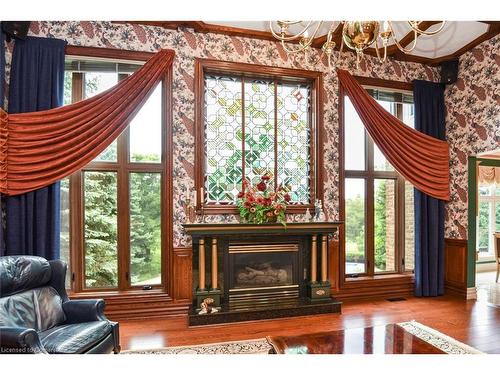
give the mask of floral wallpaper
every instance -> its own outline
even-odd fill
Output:
[[[447,86],[445,94],[445,102],[447,110],[446,124],[447,128],[447,137],[450,147],[451,199],[446,206],[445,237],[467,239],[467,190],[468,183],[467,164],[468,156],[473,156],[479,153],[500,148],[500,35],[495,36],[460,57],[459,65],[458,80],[455,84]]]
[[[339,181],[338,164],[338,83],[335,68],[346,69],[357,75],[367,76],[391,80],[410,81],[414,79],[437,80],[438,70],[421,64],[393,61],[382,64],[367,55],[357,70],[354,53],[336,53],[332,60],[333,66],[329,68],[325,60],[318,62],[321,57],[320,50],[310,51],[306,57],[302,54],[288,56],[277,42],[206,33],[197,33],[190,29],[168,30],[158,27],[123,24],[117,24],[109,22],[67,22],[63,21],[51,22],[32,22],[29,35],[65,39],[69,44],[87,46],[117,48],[131,50],[154,51],[163,48],[174,49],[176,53],[173,82],[174,172],[174,246],[187,246],[190,240],[183,233],[181,224],[185,219],[182,203],[183,192],[194,188],[194,58],[198,57],[284,67],[324,71],[324,95],[325,99],[324,112],[324,174],[325,212],[329,220],[338,220],[339,209],[338,185]],[[456,199],[458,189],[464,190],[466,185],[457,177],[452,180],[458,182],[453,194]],[[210,216],[207,221],[233,220],[233,217]],[[463,206],[459,204],[452,204],[454,214],[459,215]],[[456,230],[454,224],[447,228],[447,234],[454,234]],[[474,89],[467,85],[463,96]],[[454,173],[461,173],[461,169],[454,166]],[[455,138],[457,142],[455,152],[458,147],[460,135]],[[482,60],[489,58],[486,51]],[[463,223],[462,216],[456,218]],[[477,118],[478,125],[483,123]],[[10,62],[10,53],[6,56]]]

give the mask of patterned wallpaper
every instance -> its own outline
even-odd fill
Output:
[[[500,36],[497,36],[483,43],[460,57],[459,68],[459,78],[456,84],[448,86],[445,93],[445,102],[447,109],[447,137],[450,147],[451,199],[446,206],[445,237],[467,239],[467,158],[482,152],[500,148]]]
[[[194,58],[199,57],[275,66],[323,71],[325,96],[324,118],[325,182],[325,212],[330,220],[338,219],[339,208],[338,195],[338,118],[337,113],[338,95],[338,82],[334,67],[346,69],[355,74],[391,80],[408,81],[415,79],[437,80],[437,70],[420,64],[395,61],[382,64],[369,56],[361,63],[360,68],[356,70],[355,57],[352,53],[336,53],[332,60],[334,68],[329,69],[324,58],[319,64],[320,52],[316,50],[309,52],[307,58],[302,54],[288,56],[277,42],[212,34],[196,33],[188,29],[179,31],[147,26],[115,24],[108,22],[62,22],[32,22],[30,35],[66,39],[69,44],[87,46],[118,48],[132,50],[155,51],[161,48],[168,48],[176,50],[176,58],[174,64],[173,90],[174,164],[174,246],[184,246],[189,244],[189,239],[183,234],[181,224],[184,220],[181,198],[184,191],[194,187]],[[456,198],[458,185],[463,191],[466,185],[457,177],[457,187],[453,190]],[[452,207],[457,215],[464,206],[453,202]],[[230,216],[223,217],[208,217],[208,220],[232,220]],[[455,225],[447,227],[447,235],[456,233]],[[458,150],[458,143],[462,137],[458,135],[454,144]],[[467,85],[464,93],[475,90]],[[454,166],[454,172],[462,173]],[[485,52],[483,60],[489,58]],[[477,118],[478,125],[483,123]]]

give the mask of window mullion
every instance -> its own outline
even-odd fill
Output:
[[[70,254],[71,272],[78,276],[72,279],[71,287],[73,291],[78,292],[82,291],[85,285],[85,268],[84,225],[83,221],[84,213],[82,172],[78,171],[70,176],[70,186],[69,190],[70,198]],[[84,78],[83,73],[72,73],[72,93],[71,102],[75,103],[83,99],[84,85]]]
[[[278,185],[278,107],[278,99],[277,86],[278,84],[276,80],[274,82],[274,186],[275,190],[277,189]]]
[[[241,97],[242,105],[241,103],[242,119],[242,184],[245,179],[245,142],[246,142],[245,135],[246,135],[245,128],[245,105],[246,107],[245,98],[245,78],[243,75],[241,78]],[[208,186],[207,188],[207,195],[208,193]]]
[[[375,238],[374,233],[374,159],[373,161],[374,153],[374,144],[370,137],[365,135],[366,152],[365,152],[367,163],[366,161],[367,177],[365,181],[366,185],[365,191],[366,213],[365,217],[366,223],[366,229],[365,233],[366,237],[366,258],[368,262],[367,267],[367,273],[370,277],[374,275],[375,256],[374,251],[374,242]]]

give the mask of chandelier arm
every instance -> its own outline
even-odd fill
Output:
[[[287,37],[277,33],[276,32],[273,27],[273,21],[270,21],[270,27],[272,35],[276,38],[281,41],[291,41],[297,39],[302,36],[309,28],[312,24],[314,22],[319,22],[317,29],[319,29],[319,25],[321,25],[323,21],[308,21],[308,23],[305,27],[300,33],[293,35]]]
[[[411,47],[407,48],[404,47],[400,44],[395,35],[394,29],[391,21],[388,21],[391,31],[392,31],[391,35],[394,42],[398,49],[405,53],[409,53],[413,51],[416,47],[418,34],[416,30],[413,30],[414,34],[413,41]]]
[[[381,59],[378,45],[378,37],[375,41],[375,48],[377,57],[379,60],[379,62],[385,62],[387,58],[387,45],[383,46],[384,50],[384,57],[382,58]]]
[[[416,32],[421,35],[425,35],[430,36],[434,35],[442,31],[446,23],[446,21],[442,21],[442,23],[440,27],[437,30],[433,31],[421,30],[413,25],[412,21],[408,21],[408,23],[412,29]]]
[[[285,41],[281,40],[281,44],[283,49],[284,49],[286,53],[290,53],[291,54],[301,52],[306,50],[309,45],[303,45],[305,46],[298,45],[300,46],[296,49],[291,49],[286,46]]]
[[[318,32],[321,25],[322,25],[323,21],[318,21],[318,23],[314,32],[310,38],[311,43],[308,44],[311,45],[313,40],[316,36],[317,32]]]

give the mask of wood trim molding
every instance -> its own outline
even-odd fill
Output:
[[[343,301],[350,300],[398,297],[410,296],[414,294],[414,278],[413,274],[399,274],[395,275],[384,275],[373,277],[361,277],[358,279],[350,279],[344,282],[339,291],[332,290],[332,295],[337,298]]]
[[[444,257],[445,269],[445,292],[458,295],[465,298],[468,294],[467,287],[467,244],[468,246],[467,240],[446,238],[445,241]]]
[[[242,28],[221,25],[209,24],[202,21],[113,21],[113,23],[128,24],[135,24],[160,27],[167,29],[189,28],[200,33],[210,33],[249,38],[272,41],[278,42],[269,31],[254,30]],[[439,65],[441,62],[456,58],[469,51],[484,41],[493,37],[500,32],[500,21],[477,21],[490,25],[488,31],[455,52],[449,55],[437,58],[431,58],[414,55],[406,54],[402,52],[393,45],[388,47],[388,59],[393,60],[419,63],[434,66]],[[335,49],[338,51],[341,43],[341,34],[342,28],[340,24],[334,32]],[[399,42],[405,47],[413,41],[413,33],[409,31]],[[320,48],[326,39],[326,35],[316,37],[311,46],[314,48]],[[441,21],[423,21],[422,29],[427,29]],[[365,50],[366,55],[376,56],[376,52],[374,48],[369,48]],[[344,52],[351,53],[356,53],[354,51],[344,47]],[[291,43],[298,43],[297,39]]]
[[[399,48],[394,44],[387,47],[387,57],[394,57],[399,60],[404,59],[406,54],[399,50]],[[405,36],[398,41],[402,47],[406,47],[410,44],[415,40],[415,34],[413,31],[409,31]],[[423,22],[419,25],[420,29],[424,31],[429,29],[433,25],[443,22],[441,21],[421,21]],[[369,48],[364,52],[372,56],[376,56],[376,52],[375,48]],[[417,34],[417,38],[422,35]],[[408,56],[413,56],[412,54]]]
[[[83,46],[67,45],[65,49],[65,55],[80,56],[91,57],[104,58],[117,59],[139,61],[147,61],[155,54],[152,52],[134,51],[128,50],[109,48],[87,47]]]
[[[399,90],[409,91],[412,92],[413,88],[412,82],[387,80],[383,79],[370,77],[360,76],[353,76],[358,82],[359,84],[367,86],[381,87]]]

